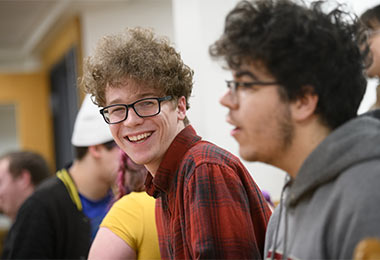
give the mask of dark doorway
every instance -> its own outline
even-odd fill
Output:
[[[53,119],[54,131],[55,152],[56,168],[60,169],[64,167],[74,159],[74,150],[71,144],[71,136],[78,108],[78,103],[77,72],[77,59],[76,48],[72,47],[63,57],[50,71],[51,89],[51,99]]]

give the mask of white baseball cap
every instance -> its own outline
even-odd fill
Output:
[[[92,145],[96,145],[108,142],[113,140],[108,124],[104,120],[99,112],[99,107],[92,102],[90,94],[87,94],[84,99],[76,118],[72,135],[72,140],[71,138],[72,145],[79,147],[87,147]]]

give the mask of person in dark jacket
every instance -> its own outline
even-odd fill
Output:
[[[76,149],[76,158],[70,166],[57,172],[56,176],[49,179],[42,183],[31,196],[27,199],[18,212],[16,219],[6,239],[2,259],[87,259],[90,246],[100,224],[107,212],[113,196],[111,189],[115,182],[119,165],[119,149],[113,140],[110,132],[89,96],[86,96],[76,119],[72,139],[72,143]]]

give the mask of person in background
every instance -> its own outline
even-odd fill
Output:
[[[34,191],[37,186],[45,179],[52,175],[51,174],[47,162],[40,154],[32,151],[15,151],[4,154],[0,158],[0,203],[3,214],[10,218],[13,223],[16,218],[18,210],[24,202]]]
[[[5,243],[2,259],[86,259],[92,240],[95,235],[99,225],[109,209],[109,204],[113,197],[111,190],[115,182],[119,165],[119,149],[115,143],[107,126],[102,120],[96,107],[92,102],[88,94],[84,100],[75,121],[72,137],[72,143],[76,150],[76,158],[73,163],[66,168],[58,171],[55,177],[50,178],[41,184],[32,195],[28,198],[20,209],[18,216]]]
[[[269,206],[272,211],[274,210],[275,206],[275,205],[271,198],[270,193],[265,190],[261,190],[261,191]]]
[[[116,142],[123,151],[137,164],[143,164],[149,172],[145,182],[147,193],[156,198],[156,221],[161,257],[165,259],[186,259],[221,258],[225,259],[262,258],[265,231],[271,212],[263,196],[250,174],[237,157],[217,146],[201,139],[189,123],[186,113],[193,84],[193,72],[183,61],[167,39],[154,34],[151,30],[140,28],[130,28],[121,33],[104,37],[98,44],[93,56],[85,60],[83,80],[83,88],[94,96],[104,118],[109,125]]]
[[[228,90],[220,99],[221,104],[228,108],[227,120],[233,127],[231,134],[239,144],[239,152],[243,159],[263,162],[277,167],[288,173],[290,180],[285,185],[281,202],[272,215],[267,231],[264,257],[274,259],[352,259],[354,250],[361,240],[371,237],[380,237],[380,210],[375,202],[380,201],[380,120],[370,116],[357,116],[357,112],[365,92],[367,83],[364,72],[367,65],[369,47],[366,43],[366,35],[357,17],[339,6],[327,6],[325,1],[318,1],[307,5],[303,2],[283,0],[240,1],[227,15],[223,34],[210,48],[211,57],[223,59],[231,71],[233,80],[227,81]]]
[[[367,10],[362,14],[360,18],[366,29],[368,33],[368,37],[371,53],[372,62],[370,66],[366,72],[368,77],[380,79],[380,4],[374,7]],[[371,106],[371,110],[380,108],[380,85],[378,85],[376,89],[376,99],[375,103]]]
[[[144,166],[136,164],[122,151],[120,168],[118,178],[119,190],[117,200],[105,217],[91,247],[89,255],[89,259],[160,259],[157,231],[155,221],[155,199],[147,194],[145,190],[144,182],[148,172]]]

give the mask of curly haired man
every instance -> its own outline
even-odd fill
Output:
[[[145,183],[148,194],[156,198],[156,221],[161,257],[165,259],[193,259],[212,258],[231,259],[262,258],[266,225],[271,213],[260,191],[246,169],[237,157],[215,145],[201,139],[189,123],[186,112],[189,107],[189,99],[193,85],[192,81],[193,71],[183,63],[180,56],[165,38],[158,37],[148,30],[135,27],[117,35],[105,36],[99,43],[93,56],[86,60],[83,82],[85,90],[95,96],[96,102],[102,107],[101,112],[111,131],[116,142],[135,163],[145,165],[149,172]]]

